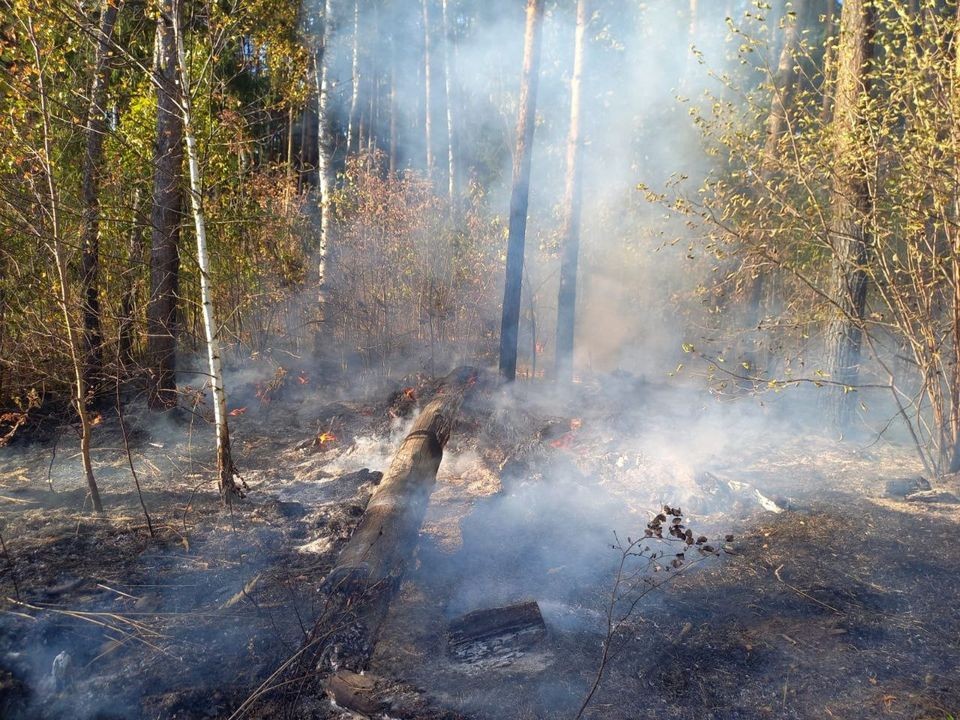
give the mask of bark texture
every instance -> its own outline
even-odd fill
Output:
[[[150,294],[147,312],[148,337],[147,348],[148,363],[151,376],[149,403],[152,408],[169,408],[176,404],[176,363],[178,320],[179,270],[179,241],[182,212],[182,120],[176,100],[178,93],[176,82],[177,62],[173,28],[174,0],[163,0],[157,25],[154,68],[157,85],[157,123],[151,220]]]
[[[860,147],[863,124],[861,99],[870,91],[866,72],[873,52],[874,10],[869,0],[845,0],[842,8],[835,95],[834,124],[835,152],[837,163],[831,194],[831,224],[830,241],[834,251],[831,294],[835,306],[827,337],[827,370],[833,383],[825,394],[828,409],[835,428],[841,431],[849,427],[855,415],[857,399],[856,393],[848,391],[858,383],[868,280],[867,271],[871,242],[866,225],[872,206],[867,177]]]

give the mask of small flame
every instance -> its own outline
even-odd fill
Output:
[[[101,424],[103,420],[103,416],[99,413],[94,413],[90,418],[89,423],[92,428]]]
[[[404,399],[411,400],[416,400],[416,390],[412,387],[408,387],[403,389],[403,395]]]
[[[238,416],[242,415],[246,413],[247,409],[246,407],[241,407],[239,408],[235,408],[229,412],[229,416]]]
[[[299,384],[304,385],[308,384],[309,383],[309,379],[306,375],[305,373],[301,372],[298,376],[298,380]]]
[[[317,444],[322,445],[335,442],[337,441],[337,437],[333,433],[329,432],[324,432],[317,437]]]

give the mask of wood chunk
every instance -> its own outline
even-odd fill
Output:
[[[946,504],[960,504],[960,499],[952,493],[944,491],[928,490],[909,494],[904,498],[908,502],[937,503]]]
[[[894,479],[887,481],[885,485],[886,495],[890,497],[902,498],[917,492],[931,490],[930,482],[921,476],[906,477]]]
[[[509,606],[477,610],[467,614],[451,623],[449,627],[449,645],[454,646],[487,640],[498,636],[530,630],[547,631],[538,605],[534,600]]]
[[[340,670],[325,681],[325,689],[328,695],[339,706],[369,716],[377,713],[384,709],[385,703],[376,697],[376,688],[377,682],[375,676],[358,674],[347,670]]]

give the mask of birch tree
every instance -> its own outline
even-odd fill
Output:
[[[206,218],[203,206],[203,192],[201,172],[192,115],[191,85],[180,19],[180,0],[174,0],[173,11],[171,19],[180,81],[179,105],[183,121],[183,136],[185,141],[189,172],[191,207],[194,221],[197,247],[197,259],[200,272],[201,305],[207,358],[214,404],[218,485],[224,504],[229,504],[234,497],[244,497],[235,479],[236,473],[231,454],[227,414],[226,395],[223,378],[222,363],[212,298],[212,288],[206,228]]]

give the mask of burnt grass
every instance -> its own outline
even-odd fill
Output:
[[[39,465],[28,482],[3,483],[0,525],[9,552],[0,562],[0,718],[227,718],[269,678],[275,688],[260,695],[244,717],[326,718],[347,716],[324,700],[316,654],[306,654],[276,677],[273,673],[315,634],[324,612],[322,582],[360,516],[376,480],[368,473],[326,474],[320,451],[309,442],[317,429],[335,426],[329,418],[310,426],[279,420],[264,425],[253,414],[237,421],[236,442],[249,478],[267,479],[227,512],[208,486],[197,491],[195,478],[167,478],[146,488],[145,501],[154,510],[152,538],[129,485],[110,489],[111,512],[103,519],[82,512],[83,490],[48,491]],[[960,554],[957,549],[959,512],[951,505],[915,505],[881,498],[886,475],[877,463],[848,488],[791,492],[790,509],[777,515],[750,507],[728,518],[734,541],[718,560],[682,574],[644,601],[616,637],[602,683],[584,717],[749,720],[765,718],[888,718],[946,720],[960,713]],[[503,489],[461,511],[462,545],[452,554],[426,534],[377,647],[372,671],[396,683],[391,695],[404,698],[405,718],[572,718],[596,672],[602,636],[594,629],[549,627],[546,639],[516,666],[472,673],[454,667],[444,648],[447,622],[465,609],[447,586],[450,575],[430,573],[434,562],[477,575],[478,583],[502,573],[524,576],[525,545],[488,553],[490,518],[517,490],[507,482]],[[343,441],[364,431],[382,432],[396,397],[377,404],[342,404],[329,412]],[[604,569],[569,595],[581,610],[601,610],[611,579]],[[288,501],[276,478],[332,488],[327,495]],[[71,655],[68,677],[59,688],[50,674],[53,660],[64,649]],[[479,421],[460,426],[490,443]],[[595,489],[585,474],[577,480],[587,500]],[[537,600],[541,579],[530,578],[530,596]],[[558,548],[573,553],[577,539],[565,538]],[[536,466],[505,462],[518,475]],[[298,546],[322,540],[318,551],[300,552]],[[480,546],[486,560],[467,559]],[[310,474],[298,475],[298,464],[309,463]],[[573,515],[559,519],[573,526],[582,520]],[[564,583],[561,574],[543,583]],[[549,475],[528,482],[551,483]]]

